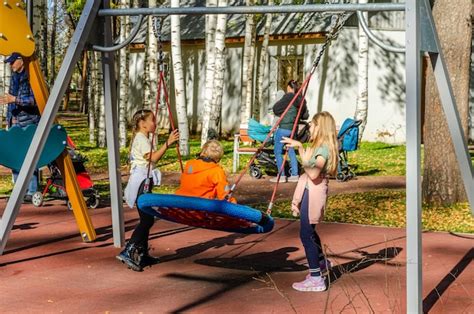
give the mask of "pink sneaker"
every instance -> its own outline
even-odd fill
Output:
[[[309,276],[305,280],[301,282],[293,283],[292,287],[296,290],[301,291],[307,291],[318,292],[326,290],[326,287],[325,282],[323,277],[313,277]]]

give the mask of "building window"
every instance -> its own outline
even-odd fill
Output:
[[[286,91],[286,88],[289,81],[293,79],[301,84],[304,78],[303,68],[304,64],[303,60],[303,56],[291,56],[289,57],[283,57],[279,59],[278,85],[279,89]]]

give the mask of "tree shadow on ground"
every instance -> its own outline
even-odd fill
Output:
[[[280,291],[271,276],[272,272],[282,272],[307,270],[308,268],[304,265],[297,264],[296,261],[303,260],[304,258],[288,261],[288,253],[295,251],[295,247],[286,247],[270,252],[258,253],[237,258],[216,258],[200,259],[195,261],[196,263],[209,266],[231,269],[252,271],[250,275],[233,273],[225,274],[221,274],[217,277],[193,275],[187,275],[175,273],[167,274],[166,277],[180,280],[197,281],[216,284],[220,289],[200,298],[172,311],[172,313],[180,313],[184,311],[188,311],[224,295],[228,292],[252,282],[258,281],[270,288]],[[356,272],[379,262],[386,262],[395,257],[401,252],[402,248],[398,247],[389,247],[381,250],[375,253],[370,253],[363,251],[356,251],[364,256],[363,258],[339,265],[333,267],[329,272],[330,279],[332,284],[344,274]]]
[[[381,250],[375,253],[370,253],[363,251],[359,251],[363,256],[362,258],[346,263],[335,266],[330,269],[328,278],[331,283],[332,284],[345,274],[352,273],[359,271],[368,267],[376,263],[382,262],[385,263],[394,258],[402,251],[402,247],[389,247]]]
[[[381,170],[377,169],[370,169],[368,170],[363,171],[359,171],[355,174],[357,174],[357,176],[369,176],[377,174],[381,172]]]
[[[61,255],[84,250],[114,246],[111,242],[102,243],[98,245],[94,245],[94,243],[105,242],[113,237],[112,226],[108,224],[108,226],[97,228],[96,233],[98,236],[94,242],[90,246],[86,246],[65,250],[58,251],[40,255],[25,258],[2,263],[0,263],[0,267],[44,258]],[[77,233],[43,241],[12,249],[5,251],[3,255],[6,255],[30,249],[60,242],[78,237]],[[192,230],[195,228],[189,227],[180,227],[178,228],[168,229],[153,234],[153,238],[157,238],[169,236],[176,234]],[[125,232],[133,230],[138,220],[136,219],[132,219],[126,222]]]
[[[307,270],[306,266],[298,264],[292,260],[288,260],[289,254],[287,253],[298,251],[298,248],[294,247],[285,247],[269,252],[263,252],[240,257],[228,258],[213,258],[201,259],[194,261],[195,263],[208,266],[240,270],[264,272],[291,272]]]
[[[461,274],[468,266],[472,261],[474,257],[474,248],[471,248],[440,282],[438,284],[425,298],[423,301],[423,313],[428,313],[449,287]]]
[[[175,253],[170,255],[162,256],[160,258],[160,263],[172,261],[189,257],[201,253],[210,249],[216,249],[221,247],[230,245],[234,245],[236,240],[241,239],[249,235],[246,234],[231,234],[226,236],[222,237],[215,238],[211,240],[186,247],[177,249]],[[153,236],[149,239],[154,239],[155,237]],[[240,243],[237,245],[241,245],[245,243]]]

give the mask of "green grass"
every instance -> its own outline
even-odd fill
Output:
[[[340,194],[329,197],[324,221],[331,222],[349,223],[393,227],[405,227],[406,222],[405,191],[401,190],[379,190],[364,193],[344,194]],[[470,208],[468,202],[447,207],[433,206],[423,205],[422,222],[424,230],[457,232],[468,233],[474,233],[474,219],[471,214]],[[271,214],[276,217],[294,219],[291,213],[290,201],[286,200],[275,203]],[[260,209],[266,210],[267,203],[255,206]]]

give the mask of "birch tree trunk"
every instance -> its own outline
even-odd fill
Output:
[[[50,38],[50,49],[51,53],[50,57],[51,61],[50,74],[50,81],[49,79],[50,86],[53,86],[56,74],[56,45],[57,37],[56,39],[57,29],[57,12],[58,2],[57,0],[53,0],[52,3],[53,10],[52,15],[51,35]]]
[[[226,66],[226,54],[225,39],[227,19],[227,14],[221,14],[217,16],[217,22],[215,40],[215,65],[214,84],[210,118],[209,129],[213,129],[217,132],[219,129],[222,107],[222,101],[224,85],[224,81]],[[228,0],[220,0],[218,5],[224,7],[228,5]]]
[[[96,102],[96,111],[98,114],[98,146],[102,148],[106,147],[106,140],[105,117],[105,104],[103,94],[104,96],[103,86],[104,88],[103,79],[102,62],[101,53],[96,53],[97,63],[96,61],[97,67],[97,76],[96,80],[97,88],[96,97],[97,95]]]
[[[96,85],[97,77],[97,62],[96,53],[92,51],[93,52],[86,52],[89,54],[90,74],[90,79],[89,84],[87,84],[88,89],[89,109],[88,107],[89,113],[89,142],[94,145],[98,144],[97,143],[96,136],[96,114],[97,102],[96,104],[97,98],[94,96],[97,95],[97,83]]]
[[[157,40],[154,34],[153,27],[153,16],[148,16],[147,45],[145,56],[145,60],[144,99],[144,103],[145,107],[155,112],[156,91],[157,77]],[[149,7],[156,7],[158,1],[154,0],[148,0]]]
[[[175,99],[177,114],[178,126],[180,134],[179,147],[181,154],[185,156],[189,156],[189,149],[188,145],[189,137],[189,130],[187,116],[186,104],[185,89],[181,50],[180,27],[180,15],[171,15],[171,50],[173,66],[174,81],[175,95]],[[171,7],[179,7],[179,0],[171,0]]]
[[[208,140],[208,136],[210,124],[212,107],[212,101],[214,85],[215,65],[215,36],[217,19],[217,15],[206,15],[206,69],[205,84],[204,101],[201,132],[201,146]],[[206,0],[207,7],[217,7],[217,0]]]
[[[367,123],[368,111],[368,38],[359,23],[358,30],[358,91],[356,108],[354,116],[355,120],[363,120],[359,127],[359,141],[361,140]],[[363,11],[364,19],[368,22],[368,13]],[[368,0],[359,0],[359,3],[368,3]]]
[[[264,29],[264,33],[259,62],[257,82],[256,83],[256,93],[257,95],[256,100],[256,105],[259,109],[259,120],[262,121],[267,114],[268,108],[268,104],[264,107],[263,100],[264,80],[267,69],[268,53],[269,40],[270,36],[272,19],[272,14],[266,14],[266,19]],[[271,6],[275,4],[273,0],[269,0],[267,5]]]
[[[253,77],[252,73],[253,73],[254,46],[255,42],[255,15],[250,14],[246,16],[245,36],[244,47],[243,61],[242,74],[242,86],[241,103],[240,124],[247,124],[250,117],[252,108],[251,106]],[[256,2],[253,0],[246,0],[246,6],[253,6]]]
[[[37,40],[40,64],[41,69],[43,73],[45,81],[48,82],[48,48],[48,23],[47,19],[48,15],[47,0],[40,0],[38,1],[34,1],[34,11],[39,12],[39,17],[40,23],[38,37],[34,36]]]
[[[119,73],[118,75],[119,79],[119,129],[120,147],[127,147],[127,109],[129,90],[129,54],[128,50],[124,48],[119,50],[119,67],[118,65]],[[120,42],[122,42],[128,37],[129,31],[129,20],[130,20],[128,16],[121,16],[120,19]],[[121,0],[119,5],[123,8],[127,8],[130,4],[130,1],[126,0]]]
[[[428,65],[427,70],[425,96],[424,154],[423,193],[424,200],[429,203],[447,205],[466,201],[467,198],[446,120],[440,101],[431,65]],[[433,9],[433,15],[450,77],[464,134],[467,136],[468,127],[470,58],[472,29],[471,20],[472,0],[436,0]]]

